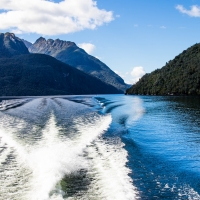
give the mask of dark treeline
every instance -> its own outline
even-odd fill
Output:
[[[200,95],[200,44],[196,44],[184,51],[173,59],[166,63],[167,64],[163,67],[143,76],[139,81],[126,91],[127,94],[155,95]]]
[[[96,78],[91,76],[57,60],[53,57],[41,54],[28,54],[24,55],[21,55],[10,58],[0,58],[0,96],[23,96],[30,95],[28,96],[49,95],[57,95],[80,94],[99,94],[120,93],[120,90],[118,90],[112,86],[107,84]]]

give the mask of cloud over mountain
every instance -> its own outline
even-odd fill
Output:
[[[0,2],[0,11],[1,9],[0,18],[0,30],[11,30],[16,33],[35,33],[45,35],[50,35],[65,34],[80,31],[86,29],[94,29],[97,27],[110,22],[114,19],[112,11],[107,11],[103,9],[98,9],[96,1],[92,0],[64,0],[58,3],[53,1],[41,0],[2,0]]]
[[[146,73],[143,67],[141,66],[136,66],[138,67],[134,67],[131,72],[132,80],[133,83],[137,83],[135,82],[139,81],[140,78]]]
[[[93,52],[96,48],[97,47],[93,44],[89,43],[82,43],[77,45],[79,46],[79,47],[85,50],[88,54],[92,54]]]

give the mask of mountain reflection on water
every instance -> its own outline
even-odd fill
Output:
[[[106,95],[91,96],[61,96],[29,98],[0,98],[0,199],[32,200],[63,199],[115,200],[150,199],[200,199],[200,97],[176,97],[142,96]]]

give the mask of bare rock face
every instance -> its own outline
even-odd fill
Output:
[[[68,48],[73,47],[78,48],[75,43],[66,41],[63,41],[58,39],[54,40],[50,39],[46,40],[45,38],[41,37],[40,38],[36,40],[36,41],[33,45],[29,47],[29,51],[32,53],[37,53],[46,54],[55,57],[62,51],[66,50]]]
[[[33,44],[33,45],[29,47],[29,51],[32,53],[40,53],[49,55],[54,57],[59,60],[76,68],[82,71],[99,79],[104,82],[113,86],[122,92],[124,92],[128,87],[128,86],[120,76],[119,76],[114,72],[106,65],[98,59],[88,54],[82,49],[77,46],[74,42],[60,40],[60,39],[53,40],[51,39],[46,40],[45,38],[41,37]]]
[[[17,55],[25,54],[29,54],[29,52],[23,41],[19,38],[17,37],[12,33],[0,33],[0,58],[7,57],[11,57]]]

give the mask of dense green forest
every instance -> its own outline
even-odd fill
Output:
[[[130,94],[153,95],[200,95],[200,44],[198,43],[185,50],[180,54],[173,59],[167,62],[165,66],[152,72],[153,73],[146,74],[135,84],[131,88],[127,89],[126,94]]]
[[[11,58],[0,58],[0,96],[21,96],[50,95],[56,95],[79,94],[101,94],[120,93],[121,91],[112,86],[105,83],[100,80],[64,63],[61,62],[50,56],[42,54],[26,54],[24,55],[18,55]]]

